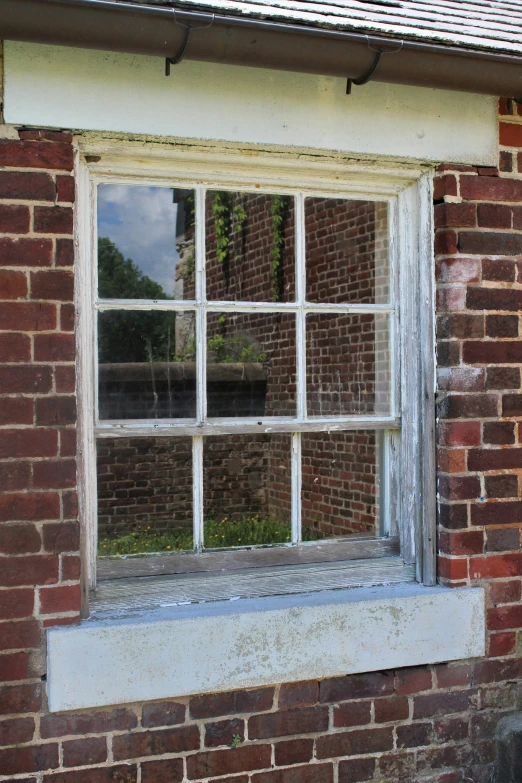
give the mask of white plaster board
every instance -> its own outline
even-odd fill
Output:
[[[79,626],[55,628],[48,632],[48,688],[49,708],[52,712],[253,687],[281,682],[304,680],[483,656],[485,652],[484,592],[482,588],[450,589],[438,587],[430,588],[414,585],[346,590],[175,607],[151,612],[84,622]],[[439,619],[444,618],[443,632]]]
[[[354,89],[352,96],[345,96],[345,79],[186,61],[172,69],[171,77],[164,77],[162,58],[139,56],[7,41],[5,45],[5,122],[33,126],[56,127],[150,135],[329,150],[366,155],[433,161],[446,161],[496,166],[498,141],[495,98],[451,91],[373,83]]]

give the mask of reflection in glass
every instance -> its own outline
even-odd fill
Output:
[[[195,319],[193,313],[170,311],[121,311],[113,310],[98,313],[98,343],[99,419],[114,419],[194,418],[196,410]]]
[[[389,301],[389,267],[388,210],[386,202],[334,199],[313,197],[305,199],[305,229],[307,280],[306,297],[308,301],[322,303],[361,303],[384,304]]]
[[[302,540],[316,540],[361,534],[373,536],[379,535],[379,433],[369,430],[332,433],[306,433],[302,435]]]
[[[207,395],[208,415],[212,417],[281,416],[294,416],[296,410],[295,377],[296,369],[295,326],[295,314],[277,313],[207,313]]]
[[[289,196],[221,191],[208,191],[206,199],[207,298],[214,301],[221,300],[280,302],[295,301],[295,270],[294,257],[295,239],[294,198]]]
[[[380,314],[356,314],[334,315],[321,313],[307,315],[307,407],[309,416],[374,415],[389,415],[391,410],[390,373],[389,316]]]
[[[206,438],[204,444],[204,548],[229,547],[270,544],[286,544],[291,542],[291,435],[263,434],[259,435],[232,435]]]
[[[98,188],[98,291],[100,298],[133,299],[194,299],[194,266],[195,262],[194,227],[194,190],[128,185],[100,184]]]
[[[98,522],[98,555],[125,555],[152,552],[171,552],[193,549],[192,449],[191,438],[159,438],[144,438],[103,439],[97,442]]]

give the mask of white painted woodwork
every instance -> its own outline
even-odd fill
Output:
[[[410,585],[352,589],[171,607],[96,620],[88,620],[75,627],[57,627],[48,631],[47,689],[50,712],[56,712],[247,688],[280,683],[480,657],[485,654],[484,594],[483,588],[451,589]],[[445,618],[443,631],[437,618]]]
[[[331,150],[347,153],[432,161],[452,161],[490,166],[497,163],[497,143],[496,98],[442,90],[393,85],[371,82],[345,96],[346,79],[186,61],[172,69],[172,77],[166,78],[161,58],[5,41],[5,118],[8,123],[159,136],[181,139],[212,139],[258,145]]]

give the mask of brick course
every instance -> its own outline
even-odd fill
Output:
[[[79,619],[79,539],[75,487],[74,356],[71,347],[72,264],[70,228],[72,148],[70,134],[26,129],[19,140],[0,140],[0,206],[22,208],[1,212],[12,217],[6,236],[0,238],[1,305],[0,338],[2,413],[0,420],[0,646],[0,782],[37,783],[180,783],[183,779],[200,783],[357,783],[370,780],[393,783],[460,783],[464,776],[477,783],[487,782],[493,759],[492,739],[498,719],[519,707],[521,674],[520,651],[522,573],[520,480],[522,457],[519,399],[522,394],[518,356],[521,335],[517,316],[522,300],[518,252],[521,226],[522,176],[513,171],[513,161],[522,146],[522,118],[504,114],[499,172],[445,164],[435,180],[439,325],[439,579],[444,585],[481,584],[487,589],[488,658],[480,660],[279,685],[247,691],[57,715],[46,713],[41,628]]]

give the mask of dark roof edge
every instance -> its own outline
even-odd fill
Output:
[[[384,51],[372,78],[376,81],[522,98],[522,57],[482,50],[379,37],[309,26],[272,22],[251,18],[193,12],[104,0],[0,0],[0,39],[15,40],[175,58],[182,49],[189,24],[192,28],[184,54],[185,59],[359,79],[368,72],[375,60],[376,48]]]

